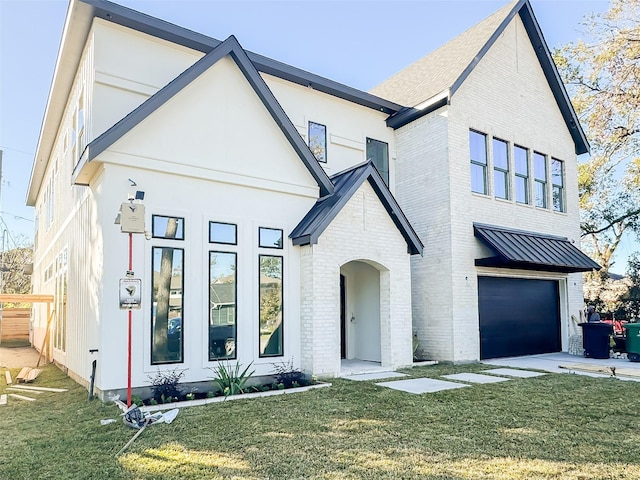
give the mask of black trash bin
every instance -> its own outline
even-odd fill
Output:
[[[608,359],[610,347],[609,343],[610,335],[612,332],[612,325],[604,322],[589,322],[578,324],[582,327],[583,333],[583,340],[584,356],[599,359]]]

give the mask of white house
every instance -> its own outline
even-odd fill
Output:
[[[566,349],[571,315],[582,307],[580,272],[598,267],[579,250],[576,155],[589,149],[527,0],[516,1],[368,93],[357,90],[245,50],[233,36],[221,42],[103,0],[71,0],[26,201],[37,208],[33,292],[54,294],[56,315],[50,332],[55,361],[81,383],[89,383],[91,360],[97,360],[95,387],[103,394],[124,389],[127,381],[128,312],[121,310],[119,282],[131,269],[142,284],[141,308],[132,311],[132,385],[146,388],[150,375],[159,370],[186,369],[185,382],[205,381],[221,359],[254,365],[257,376],[272,373],[274,362],[289,361],[311,375],[338,376],[345,360],[367,361],[389,370],[412,364],[412,336],[416,333],[424,357],[457,362]],[[132,234],[130,269],[128,236],[114,220],[122,205],[144,212],[145,235]],[[48,325],[44,311],[34,310],[33,344],[41,346]]]

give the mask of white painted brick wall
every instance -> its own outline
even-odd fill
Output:
[[[410,258],[405,241],[379,200],[369,183],[365,182],[352,197],[321,236],[318,244],[301,248],[301,321],[302,365],[305,370],[321,376],[336,376],[340,370],[340,267],[352,261],[363,261],[377,268],[380,272],[381,357],[383,367],[394,368],[410,365],[412,361],[412,351],[410,275]]]
[[[412,258],[414,324],[427,355],[436,359],[459,362],[479,359],[479,337],[477,295],[477,270],[473,260],[488,255],[473,234],[473,222],[479,222],[569,237],[578,247],[580,238],[577,184],[577,165],[573,142],[544,76],[520,19],[516,17],[452,98],[450,106],[428,115],[397,131],[397,195],[399,202],[426,245],[424,258]],[[567,214],[493,198],[492,163],[488,169],[490,196],[471,194],[468,135],[470,128],[554,157],[565,161]],[[564,300],[562,308],[562,338],[565,349],[571,315],[577,315],[582,303],[581,274],[561,275]],[[533,272],[518,272],[530,276]]]

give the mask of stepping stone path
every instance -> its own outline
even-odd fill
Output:
[[[416,394],[431,393],[444,390],[469,387],[470,385],[445,381],[431,378],[412,378],[412,379],[393,381],[390,382],[376,383],[376,385],[382,386],[398,390]]]
[[[442,380],[430,378],[412,378],[401,380],[382,382],[376,383],[376,385],[416,394],[431,393],[445,390],[470,387],[469,383],[476,384],[483,384],[498,383],[508,381],[514,378],[529,378],[545,375],[545,373],[505,368],[498,368],[496,369],[482,371],[481,373],[463,373],[443,375],[447,380]],[[388,371],[385,376],[380,378],[390,378]],[[366,380],[366,378],[362,378],[359,380]]]
[[[529,378],[541,376],[546,375],[545,373],[522,370],[507,368],[499,368],[495,369],[483,371],[483,373],[488,373],[498,375],[503,375],[512,377],[525,378]]]
[[[445,375],[443,377],[451,380],[458,381],[481,384],[494,383],[502,382],[511,380],[509,378],[486,375],[474,373],[461,373],[457,374]]]

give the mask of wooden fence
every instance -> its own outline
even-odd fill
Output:
[[[3,309],[0,327],[0,341],[11,340],[24,340],[29,341],[30,320],[31,310],[30,308],[22,309]]]

